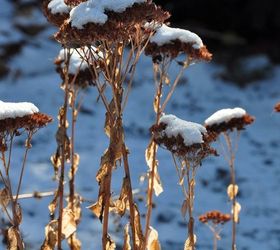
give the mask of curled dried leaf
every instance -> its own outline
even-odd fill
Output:
[[[50,215],[52,216],[55,212],[56,206],[57,208],[57,203],[59,195],[58,191],[56,190],[54,194],[54,197],[50,204],[48,206],[49,212],[50,210]]]
[[[24,248],[24,244],[21,236],[19,230],[14,227],[10,227],[8,230],[7,236],[8,240],[8,250],[23,250]]]
[[[58,228],[58,224],[57,220],[53,220],[49,222],[49,223],[45,228],[45,239],[43,245],[41,246],[41,250],[51,250],[55,249],[56,243],[57,245]]]
[[[79,154],[75,153],[74,155],[73,164],[71,167],[71,168],[68,174],[70,180],[74,177],[72,176],[73,174],[75,175],[78,169],[79,161],[80,163],[80,158]],[[74,169],[74,173],[73,172]]]
[[[19,203],[15,204],[15,213],[14,215],[16,223],[18,226],[22,221],[22,211],[21,207]]]
[[[107,241],[105,250],[115,250],[116,249],[116,245],[114,241],[111,239],[109,235],[107,237]]]
[[[62,234],[63,234],[65,238],[69,238],[76,230],[75,216],[73,212],[70,209],[66,208],[64,210],[63,208],[62,225]]]
[[[129,229],[129,224],[126,224],[125,228],[124,229],[124,243],[123,250],[131,250],[130,240]]]
[[[238,185],[234,184],[236,185],[230,184],[227,189],[227,193],[230,200],[233,200],[234,196],[235,198],[238,192]]]
[[[156,159],[153,163],[154,154],[155,155],[158,147],[153,140],[148,146],[145,152],[146,162],[148,166],[150,171],[152,170],[153,166],[153,164],[155,164],[154,169],[154,186],[153,186],[155,194],[158,196],[159,195],[163,192],[163,186],[162,188],[160,177],[157,170],[158,162]],[[151,181],[151,178],[149,178],[149,181]],[[148,203],[149,203],[148,199],[147,202]]]
[[[189,236],[185,242],[184,246],[184,250],[192,250],[193,248],[192,244],[191,243],[190,237]],[[196,244],[197,238],[195,234],[194,235],[194,244]]]
[[[235,204],[236,205],[232,207],[231,214],[232,212],[234,222],[238,223],[239,221],[239,215],[241,210],[241,206],[240,203],[236,202]]]
[[[3,210],[3,206],[5,208],[9,205],[10,201],[10,198],[9,193],[7,188],[6,187],[0,190],[0,203]]]
[[[159,241],[158,237],[158,233],[154,228],[150,226],[149,231],[147,243],[147,250],[161,250],[160,242]]]
[[[182,205],[181,208],[181,213],[183,218],[185,218],[188,208],[188,200],[184,200]]]
[[[76,234],[75,232],[72,236],[71,234],[71,238],[70,236],[67,241],[69,246],[71,249],[72,250],[81,250],[81,243],[79,239],[77,239]]]

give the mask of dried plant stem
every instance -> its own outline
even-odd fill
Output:
[[[235,194],[236,181],[235,174],[235,169],[234,165],[235,157],[235,149],[233,147],[231,139],[228,133],[226,132],[225,131],[224,135],[228,149],[229,153],[229,163],[231,178],[231,183],[233,186],[233,194]],[[235,209],[236,211],[236,197],[237,196],[233,195],[232,204],[232,211],[233,209],[232,216],[233,216],[232,221],[232,250],[236,250],[236,217],[235,219],[236,214]]]
[[[66,152],[66,147],[65,149],[66,141],[67,117],[68,103],[69,94],[68,91],[68,86],[69,82],[68,71],[70,56],[69,50],[67,50],[66,52],[65,50],[67,60],[66,60],[64,73],[65,77],[64,86],[65,84],[64,98],[63,111],[62,116],[60,120],[60,128],[61,126],[63,132],[62,135],[62,141],[60,142],[59,149],[61,153],[61,163],[59,181],[58,193],[59,195],[59,210],[58,225],[58,229],[57,246],[58,250],[62,250],[62,223],[63,219],[64,197],[64,176],[65,172]]]

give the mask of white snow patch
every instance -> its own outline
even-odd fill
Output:
[[[242,118],[246,113],[246,111],[244,109],[238,107],[231,109],[232,108],[223,109],[219,110],[205,120],[205,125],[210,126],[214,125],[215,124],[219,124],[225,122],[229,122],[231,119],[236,118]]]
[[[207,132],[205,127],[200,124],[187,121],[180,119],[174,115],[163,115],[160,119],[160,123],[168,124],[164,131],[167,137],[175,137],[179,135],[179,134],[183,137],[185,146],[190,146],[199,143],[203,143],[203,134]]]
[[[82,3],[72,9],[70,13],[70,21],[72,26],[82,30],[84,25],[88,23],[104,24],[108,20],[108,16],[105,14],[105,10],[120,13],[124,11],[131,6],[136,3],[142,3],[147,1],[145,0],[89,0]]]
[[[50,9],[52,14],[62,14],[66,13],[66,14],[70,12],[71,8],[64,3],[64,0],[53,0],[51,1],[50,1],[48,5],[48,9]]]
[[[177,28],[173,28],[163,24],[160,28],[157,29],[155,33],[150,40],[150,42],[153,42],[160,46],[171,43],[177,39],[185,43],[189,43],[194,44],[191,46],[195,49],[200,49],[203,45],[203,43],[200,37],[196,34],[187,30]]]
[[[6,102],[0,101],[0,120],[3,120],[9,118],[15,118],[33,114],[39,112],[39,110],[34,104],[27,102],[17,102],[19,103]]]
[[[77,48],[79,49],[70,49],[70,57],[68,73],[71,74],[75,75],[79,70],[82,71],[88,68],[88,64],[87,63],[81,56],[81,55],[84,56],[84,55],[89,53],[89,49],[87,48],[83,49]],[[93,45],[91,48],[91,50],[93,53],[94,59],[96,60],[101,57],[102,58],[103,56],[101,52],[98,52],[98,54],[95,53],[96,49]],[[65,60],[65,56],[66,54],[64,49],[60,50],[58,57],[59,60]]]

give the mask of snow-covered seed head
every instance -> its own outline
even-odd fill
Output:
[[[224,214],[221,212],[217,210],[213,210],[199,216],[199,221],[203,223],[205,223],[212,222],[212,223],[217,225],[218,224],[223,224],[231,220],[231,215],[229,214]]]
[[[212,55],[203,44],[203,43],[200,37],[194,33],[187,30],[177,28],[173,28],[163,24],[161,27],[157,27],[154,34],[151,38],[149,43],[145,50],[146,55],[152,56],[154,60],[163,56],[165,56],[173,58],[177,57],[180,53],[184,53],[188,55],[190,59],[210,61],[212,59]],[[151,29],[149,25],[146,25],[147,29]]]
[[[246,126],[254,122],[255,118],[248,114],[244,109],[240,108],[235,108],[231,109],[223,109],[219,110],[205,120],[205,126],[208,132],[209,131],[214,132],[219,134],[219,133],[234,129],[241,130],[245,128],[245,126]]]
[[[137,34],[137,28],[142,27],[144,23],[153,20],[162,24],[170,16],[169,13],[164,11],[160,8],[150,1],[142,0],[108,0],[104,1],[98,0],[95,1],[89,0],[79,4],[71,10],[69,19],[61,27],[59,31],[54,37],[61,43],[68,46],[75,44],[79,44],[79,46],[91,44],[97,41],[104,40],[111,42],[127,42],[134,38]]]
[[[274,108],[275,112],[280,112],[280,102],[276,104]]]
[[[34,104],[26,102],[14,103],[4,102],[0,101],[0,133],[2,134],[6,132],[14,132],[22,128],[31,131],[44,126],[48,123],[52,121],[51,117],[45,114],[39,113],[38,108]],[[1,134],[1,138],[3,138],[2,136]]]
[[[210,147],[207,135],[207,131],[202,125],[195,123],[182,120],[173,115],[164,115],[160,118],[159,125],[154,125],[150,128],[153,135],[154,140],[157,144],[162,145],[167,149],[176,155],[186,157],[190,160],[194,160],[200,162],[204,158],[210,154],[216,155],[216,151]]]
[[[74,49],[69,50],[69,55],[68,78],[69,82],[74,84],[74,85],[83,88],[95,83],[94,82],[98,76],[98,70],[102,65],[103,54],[100,51],[99,53],[97,48],[93,46],[89,47],[91,48],[87,47]],[[65,74],[64,70],[66,61],[67,54],[67,50],[62,49],[55,60],[56,70],[60,75],[63,81],[65,80]],[[96,70],[91,70],[90,67],[95,67]]]
[[[58,27],[61,26],[66,19],[69,18],[69,14],[71,9],[72,8],[63,1],[65,0],[43,0],[42,4],[43,10],[44,15],[45,15],[49,22],[53,24]]]

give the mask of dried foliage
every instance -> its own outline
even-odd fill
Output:
[[[280,102],[276,104],[274,108],[275,112],[280,112]]]
[[[208,212],[200,216],[199,217],[199,221],[203,223],[213,222],[211,223],[215,224],[223,224],[231,220],[231,218],[230,214],[224,214],[217,210],[213,210],[213,211]]]

